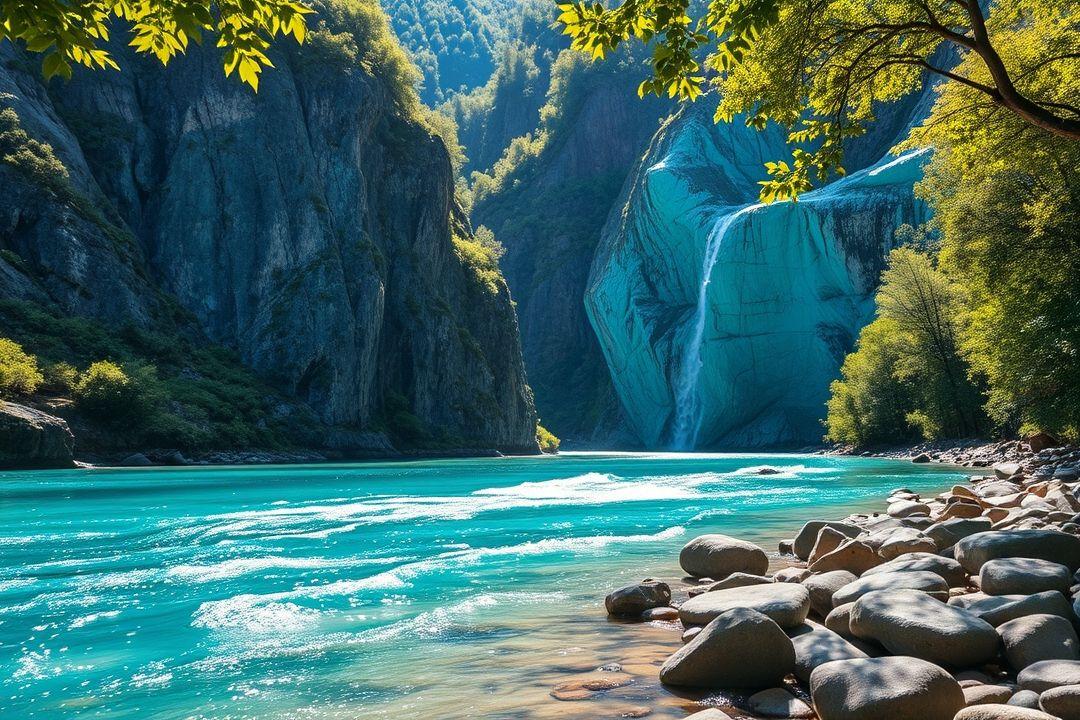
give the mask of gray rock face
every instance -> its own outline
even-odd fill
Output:
[[[745,608],[737,608],[725,613],[709,623],[700,633],[665,661],[659,672],[660,682],[670,685],[719,689],[742,688],[764,688],[778,685],[784,676],[794,668],[795,656],[791,641],[776,623],[761,613]]]
[[[740,572],[736,572],[721,580],[708,586],[706,591],[712,591],[754,585],[771,584],[774,580],[769,577]]]
[[[884,657],[868,659],[845,660],[823,664],[811,674],[810,685],[813,702],[821,720],[952,720],[964,705],[964,695],[958,683],[941,668],[931,663],[913,657]]]
[[[833,598],[837,591],[857,581],[856,575],[845,570],[838,570],[809,576],[802,583],[810,593],[811,610],[824,619],[833,608]]]
[[[956,560],[931,553],[918,552],[902,556],[866,571],[862,576],[867,577],[881,573],[904,572],[933,572],[945,580],[949,587],[963,587],[967,582],[967,574]]]
[[[1018,594],[1029,595],[1049,591],[1057,591],[1067,594],[1072,581],[1072,574],[1068,567],[1056,562],[1026,558],[1002,558],[988,561],[983,565],[979,573],[980,585],[983,592],[992,595],[1003,595]]]
[[[313,45],[280,44],[270,54],[277,71],[265,75],[258,95],[221,74],[216,49],[194,46],[165,70],[120,52],[123,73],[80,72],[52,96],[42,88],[38,74],[9,44],[1,49],[0,90],[31,136],[51,144],[70,172],[72,185],[105,219],[92,223],[65,204],[44,199],[39,188],[4,164],[0,208],[0,244],[22,258],[24,274],[0,258],[0,297],[31,301],[118,326],[155,327],[163,317],[182,317],[215,342],[235,350],[243,361],[280,389],[308,403],[327,425],[359,430],[380,423],[391,406],[413,416],[434,433],[459,446],[535,453],[535,413],[524,373],[513,308],[502,279],[484,278],[457,253],[454,241],[472,238],[468,222],[454,198],[453,172],[444,145],[404,111],[391,82],[365,69],[365,63],[312,62]],[[357,39],[363,54],[369,39]]]
[[[1021,689],[1042,693],[1054,687],[1080,684],[1080,661],[1072,660],[1046,660],[1031,664],[1018,673],[1017,682]]]
[[[880,590],[896,590],[907,589],[921,591],[943,602],[948,599],[948,585],[940,575],[927,571],[912,571],[908,572],[885,572],[869,575],[854,581],[838,590],[832,597],[833,606],[854,602],[867,593]]]
[[[793,549],[796,556],[803,560],[807,560],[817,541],[818,535],[822,528],[828,527],[851,538],[858,536],[861,532],[861,528],[849,523],[830,521],[811,521],[804,524],[794,540]]]
[[[665,583],[657,581],[646,581],[618,589],[607,595],[605,599],[605,606],[608,613],[613,615],[630,616],[640,615],[643,611],[654,608],[668,606],[671,601],[670,587]]]
[[[29,407],[0,401],[0,469],[68,468],[73,466],[74,438],[65,421]]]
[[[1014,619],[999,625],[997,629],[1002,639],[1007,660],[1015,670],[1020,671],[1032,664],[1046,660],[1080,660],[1080,643],[1072,623],[1056,615],[1036,614]]]
[[[987,661],[997,654],[999,637],[993,626],[969,613],[936,600],[924,593],[913,590],[883,590],[869,593],[856,600],[851,612],[850,629],[855,636],[877,642],[895,654],[911,656],[960,668],[976,665]]]
[[[680,607],[680,617],[684,624],[706,624],[718,616],[735,608],[749,608],[766,615],[784,629],[800,625],[805,621],[810,607],[810,593],[802,585],[790,583],[774,583],[769,585],[756,585],[704,593],[688,600]]]
[[[825,627],[816,623],[808,622],[789,631],[795,652],[796,662],[794,673],[803,683],[808,683],[812,672],[819,666],[831,661],[867,658],[867,654],[840,635]]]
[[[743,572],[753,575],[764,575],[768,568],[768,559],[763,550],[754,544],[721,534],[698,536],[686,544],[680,553],[680,565],[688,574],[699,577],[709,577],[720,580],[735,572]]]
[[[1054,530],[1028,529],[977,533],[964,538],[956,544],[956,558],[970,574],[978,573],[986,562],[1000,558],[1028,558],[1045,560],[1064,564],[1074,573],[1080,566],[1080,538]]]

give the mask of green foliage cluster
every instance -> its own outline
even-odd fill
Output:
[[[555,453],[559,450],[560,439],[540,424],[538,422],[536,430],[536,439],[541,451],[545,453]]]
[[[981,395],[960,352],[960,314],[963,300],[961,290],[934,266],[930,257],[906,246],[892,251],[877,297],[878,317],[860,333],[856,351],[845,358],[840,379],[833,382],[826,421],[829,440],[858,445],[910,439],[916,435],[924,439],[976,436],[988,426],[981,408]]]
[[[15,110],[10,107],[4,107],[0,112],[0,160],[24,174],[38,185],[65,199],[73,193],[67,169],[55,154],[51,146],[31,138],[22,127],[20,120]]]
[[[559,20],[576,50],[601,59],[632,38],[652,47],[651,71],[637,91],[692,100],[700,95],[711,73],[719,97],[716,119],[730,122],[741,115],[748,126],[763,130],[770,121],[790,129],[791,161],[770,163],[760,196],[765,201],[793,198],[842,169],[844,139],[862,134],[882,103],[892,102],[922,87],[928,73],[974,92],[980,103],[991,104],[1044,131],[1075,140],[1080,139],[1080,110],[1076,101],[1053,101],[1039,86],[1065,75],[1075,77],[1080,55],[1074,51],[1080,42],[1075,4],[1069,0],[1002,0],[992,3],[957,0],[914,2],[907,0],[824,0],[810,4],[797,0],[712,0],[695,7],[686,0],[624,0],[611,6],[578,0],[561,4]],[[1025,67],[1007,40],[1018,32],[1027,32],[1037,48],[1048,49],[1038,64]],[[949,58],[957,54],[965,57],[962,67],[952,68]]]
[[[988,412],[1008,432],[1042,429],[1066,438],[1080,439],[1080,272],[1080,142],[1044,131],[959,83],[944,87],[929,119],[913,134],[908,146],[924,145],[934,147],[933,157],[917,190],[933,209],[933,227],[940,236],[941,267],[966,290],[961,347],[975,374],[988,385]],[[996,39],[1010,65],[1025,76],[1029,91],[1061,106],[1080,104],[1080,64],[1057,62],[1057,57],[1076,52],[1076,32],[1038,12],[1028,22]],[[958,71],[986,81],[974,58],[963,60]]]
[[[27,395],[33,393],[44,382],[44,378],[38,367],[37,360],[34,356],[27,354],[19,344],[8,339],[0,337],[0,398],[11,398],[21,395]]]
[[[498,262],[506,251],[489,229],[480,225],[475,231],[471,239],[457,235],[452,238],[455,253],[464,266],[470,270],[479,285],[492,295],[498,294],[505,284]]]
[[[257,91],[261,70],[273,66],[266,53],[275,37],[291,35],[299,42],[303,42],[306,30],[306,16],[314,11],[304,4],[290,0],[97,0],[82,0],[76,3],[44,3],[33,0],[7,0],[0,4],[0,40],[21,41],[29,51],[44,54],[43,71],[46,78],[58,75],[70,79],[75,65],[99,69],[119,69],[108,48],[111,25],[118,19],[133,38],[128,42],[137,52],[154,56],[164,65],[187,48],[191,41],[201,44],[204,33],[212,34],[218,47],[223,49],[223,65],[226,76],[237,71],[241,80]]]
[[[0,326],[44,367],[39,388],[74,398],[77,410],[111,430],[113,447],[130,447],[153,445],[194,449],[277,448],[300,445],[311,440],[286,419],[276,420],[273,408],[283,400],[224,348],[173,332],[147,331],[132,327],[111,329],[86,318],[63,316],[32,303],[0,300]]]

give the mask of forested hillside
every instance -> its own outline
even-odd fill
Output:
[[[519,28],[522,0],[389,0],[385,5],[395,32],[424,77],[420,97],[429,104],[442,102],[458,92],[467,91],[485,83],[495,68],[501,45],[513,39]]]

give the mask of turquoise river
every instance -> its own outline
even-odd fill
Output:
[[[605,592],[650,575],[678,582],[677,549],[697,533],[723,532],[759,542],[774,556],[777,539],[793,535],[804,520],[877,508],[895,486],[934,493],[967,476],[966,470],[873,459],[790,455],[567,453],[556,457],[475,459],[330,465],[0,472],[0,717],[169,719],[566,718],[632,717],[679,718],[716,698],[670,695],[656,684],[656,667],[680,642],[674,626],[609,622],[601,606]],[[622,686],[606,692],[570,692],[585,699],[560,702],[550,692],[596,677],[616,678]],[[779,474],[756,475],[762,465],[777,468]]]

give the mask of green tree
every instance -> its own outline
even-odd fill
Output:
[[[119,68],[105,45],[109,40],[111,23],[118,19],[126,23],[132,36],[129,44],[139,52],[153,55],[164,65],[187,48],[191,41],[201,43],[204,33],[212,33],[216,39],[216,46],[223,49],[223,63],[226,76],[237,70],[240,79],[257,91],[261,70],[273,65],[265,53],[278,35],[291,35],[300,43],[306,35],[306,16],[314,11],[302,3],[289,0],[82,0],[76,2],[40,2],[36,0],[4,0],[0,5],[0,40],[19,40],[32,52],[44,53],[43,72],[47,78],[57,75],[70,79],[75,64],[91,68]]]
[[[842,170],[843,140],[863,133],[882,103],[892,102],[920,88],[929,74],[975,92],[981,101],[997,106],[1041,131],[1074,141],[1080,138],[1080,43],[1075,4],[1067,0],[1001,0],[986,4],[971,0],[710,0],[695,17],[689,0],[626,0],[612,7],[580,1],[561,4],[559,20],[576,49],[600,59],[631,37],[653,45],[651,73],[639,86],[639,94],[654,93],[694,100],[704,89],[708,72],[714,72],[719,97],[716,118],[727,122],[744,113],[746,124],[762,130],[770,120],[789,128],[792,158],[766,165],[770,179],[762,182],[763,201],[793,197]],[[1053,99],[1041,91],[1049,79],[1062,81],[1070,97]],[[1006,53],[1017,33],[1025,36],[1038,52]],[[964,61],[953,68],[953,57]]]
[[[20,345],[6,338],[0,338],[0,397],[9,397],[33,393],[42,383],[44,379],[38,368],[37,359],[32,355],[27,354]]]
[[[1044,132],[983,98],[975,90],[956,84],[945,87],[928,120],[914,132],[908,146],[929,145],[935,150],[917,191],[933,209],[932,223],[941,238],[940,266],[966,291],[960,347],[976,375],[986,382],[989,390],[988,412],[1005,429],[1042,429],[1075,439],[1080,437],[1080,272],[1080,143]],[[1056,51],[1045,46],[1041,25],[1033,24],[1008,36],[1001,50],[1024,66],[1044,66]],[[1063,72],[1039,74],[1035,89],[1051,103],[1071,103],[1078,92],[1076,77]],[[972,59],[966,59],[957,70],[965,73]]]
[[[831,385],[832,395],[827,405],[827,438],[858,445],[907,439],[916,431],[926,439],[973,436],[986,430],[979,389],[970,379],[968,367],[960,351],[960,320],[963,297],[958,287],[933,265],[929,256],[907,247],[893,250],[876,298],[878,318],[861,331],[856,350],[845,359],[840,378]]]

